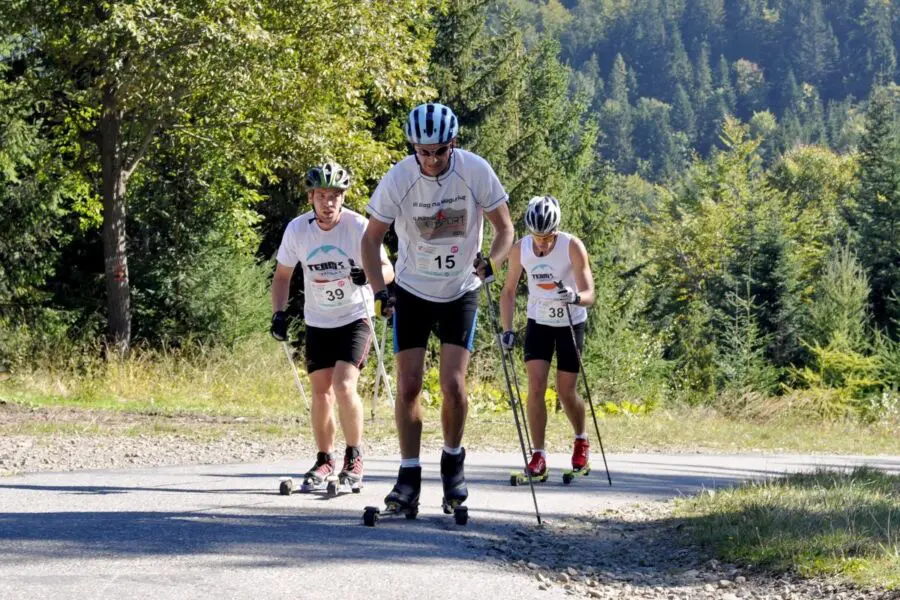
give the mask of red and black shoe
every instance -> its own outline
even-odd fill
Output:
[[[345,453],[343,467],[338,476],[340,486],[348,486],[352,492],[357,493],[361,491],[363,476],[363,462],[359,448],[348,446]]]
[[[316,462],[310,470],[306,472],[300,490],[303,493],[324,489],[327,485],[327,480],[335,474],[335,466],[333,458],[330,453],[322,452],[318,452]]]

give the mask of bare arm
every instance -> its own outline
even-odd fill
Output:
[[[594,304],[595,300],[595,289],[589,259],[585,246],[581,240],[573,236],[570,241],[569,248],[569,254],[573,269],[573,273],[577,288],[577,292],[580,298],[578,306],[589,306]]]
[[[278,263],[277,264],[272,284],[272,309],[273,313],[283,310],[286,306],[289,298],[290,284],[294,268]]]
[[[385,253],[381,258],[381,269],[382,277],[385,283],[385,284],[389,284],[393,281],[395,276],[393,267],[389,259]],[[379,248],[379,252],[381,252],[381,248]]]
[[[509,212],[508,204],[504,202],[495,209],[484,214],[494,228],[494,237],[490,251],[490,258],[495,268],[499,268],[503,261],[507,256],[514,240],[514,229]]]
[[[523,268],[522,268],[519,249],[521,240],[513,245],[508,257],[508,268],[504,286],[501,293],[499,305],[500,305],[500,318],[503,331],[510,331],[513,327],[513,320],[515,308],[515,301],[518,284]]]
[[[361,252],[364,271],[375,293],[385,289],[386,285],[385,267],[381,255],[381,247],[385,236],[390,226],[374,218],[369,218],[361,243]],[[393,269],[390,268],[391,276],[389,280],[393,280]]]

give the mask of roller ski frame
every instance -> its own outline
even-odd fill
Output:
[[[519,486],[528,484],[529,480],[529,474],[521,470],[519,471],[510,471],[510,477],[509,482],[510,486]],[[547,469],[544,474],[540,475],[531,474],[530,476],[532,483],[544,483],[549,479],[551,470]]]
[[[403,506],[397,503],[387,503],[384,510],[374,506],[366,506],[363,515],[363,522],[365,526],[374,527],[379,520],[383,518],[389,518],[403,516],[408,520],[414,520],[418,516],[419,508],[418,503],[410,506]]]
[[[304,479],[298,488],[295,483],[294,478],[290,477],[283,477],[280,482],[279,491],[279,495],[291,495],[294,493],[302,493],[306,494],[324,490],[329,491],[332,486],[337,487],[338,483],[338,476],[336,474],[328,476],[321,484],[310,484]]]
[[[581,469],[568,469],[563,472],[562,476],[562,480],[564,485],[568,485],[572,483],[576,478],[588,476],[591,472],[591,466],[592,465],[588,464]]]

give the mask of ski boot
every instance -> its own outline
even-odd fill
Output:
[[[332,481],[336,481],[334,463],[330,453],[318,452],[316,462],[312,468],[305,474],[299,492],[306,493],[323,489]],[[295,491],[294,486],[294,481],[292,477],[283,477],[280,482],[279,493],[282,495],[290,495]]]
[[[461,505],[466,501],[468,494],[464,472],[465,449],[458,455],[451,455],[442,451],[440,467],[443,490],[442,508],[445,514],[453,514],[457,525],[466,525],[468,518],[468,507]]]
[[[327,490],[328,496],[335,496],[341,493],[360,493],[362,487],[363,471],[363,463],[359,448],[348,446],[345,452],[343,467],[337,477],[337,481],[329,481]]]
[[[385,508],[383,512],[379,507],[367,506],[364,511],[363,521],[366,526],[374,527],[380,517],[388,517],[403,515],[407,519],[415,519],[418,513],[419,500],[421,487],[421,466],[417,467],[403,467],[399,469],[397,481],[393,489],[385,498]]]
[[[512,471],[510,477],[510,486],[524,485],[529,482],[529,474],[533,483],[541,483],[546,482],[549,477],[549,470],[543,453],[535,451],[525,471]]]
[[[580,439],[576,438],[574,444],[573,452],[571,461],[572,463],[572,469],[563,472],[563,483],[567,485],[571,483],[575,478],[588,475],[591,471],[591,466],[589,461],[590,449],[589,441],[586,439]]]

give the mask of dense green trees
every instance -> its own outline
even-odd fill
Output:
[[[310,163],[332,157],[351,169],[355,182],[349,202],[358,209],[391,162],[406,150],[399,124],[411,104],[434,97],[454,107],[461,119],[461,143],[489,159],[508,190],[517,225],[528,197],[550,193],[564,201],[564,228],[582,237],[593,256],[599,300],[588,326],[587,369],[607,399],[649,405],[668,399],[745,405],[755,397],[803,395],[819,414],[876,416],[896,409],[900,379],[900,138],[899,0],[676,0],[405,0],[394,2],[243,0],[79,2],[12,0],[0,4],[0,362],[26,363],[37,354],[102,338],[124,352],[133,339],[150,344],[229,343],[265,328],[269,261],[284,225],[305,200],[300,177]]]

